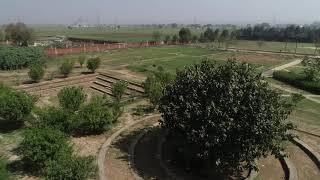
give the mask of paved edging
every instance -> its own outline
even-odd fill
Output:
[[[110,136],[101,147],[98,156],[98,176],[99,180],[107,180],[106,172],[105,161],[106,155],[109,148],[114,139],[118,137],[122,132],[128,129],[132,126],[139,123],[149,119],[151,118],[160,117],[160,115],[158,114],[156,115],[152,115],[133,122],[129,124],[128,124],[117,131]]]
[[[284,165],[285,170],[288,174],[289,178],[288,176],[288,180],[297,180],[299,179],[298,176],[297,170],[293,163],[291,162],[289,158],[285,157],[279,160],[282,161]]]
[[[131,172],[136,180],[143,180],[143,179],[137,172],[137,170],[135,166],[134,155],[135,157],[135,150],[138,143],[149,131],[150,133],[150,128],[155,127],[159,125],[159,123],[154,123],[147,131],[146,129],[142,130],[142,132],[138,135],[135,138],[132,142],[129,149],[129,161],[128,161]]]
[[[314,162],[318,167],[320,170],[320,154],[311,148],[311,147],[301,140],[297,138],[294,138],[293,141],[293,143],[300,147]]]

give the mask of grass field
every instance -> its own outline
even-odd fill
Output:
[[[278,52],[284,52],[295,53],[295,51],[296,43],[290,42],[288,43],[287,47],[287,51],[285,51],[285,43],[283,42],[279,42],[265,41],[262,47],[260,48],[258,45],[257,41],[250,41],[240,40],[229,46],[232,48],[246,49],[255,50],[262,50]],[[313,43],[298,43],[297,52],[297,53],[310,54],[314,54],[315,50],[314,45]]]
[[[236,57],[240,61],[248,62],[255,65],[260,72],[264,70],[287,62],[291,60],[278,55],[262,55],[249,53],[222,51],[211,50],[206,48],[200,48],[189,46],[162,46],[159,47],[113,50],[101,53],[92,53],[84,54],[88,57],[93,56],[97,56],[101,57],[102,61],[101,67],[98,71],[102,71],[110,69],[128,69],[132,71],[142,73],[155,68],[159,65],[163,66],[168,72],[175,72],[176,69],[180,69],[191,64],[198,63],[205,59],[214,60],[219,62],[223,62],[232,57]],[[28,80],[28,69],[21,69],[23,70],[9,71],[0,71],[0,80],[10,85],[16,85]],[[62,62],[68,59],[76,61],[80,55],[72,55],[47,59],[45,79],[50,79],[51,74],[57,75],[58,68]],[[81,68],[76,63],[76,68],[74,68],[72,75],[78,75],[82,72],[87,71],[85,67]]]

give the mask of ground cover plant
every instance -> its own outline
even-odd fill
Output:
[[[240,173],[244,169],[256,168],[255,160],[265,156],[270,153],[278,157],[282,156],[281,151],[284,151],[283,142],[290,139],[291,135],[288,131],[294,127],[287,119],[293,107],[292,104],[282,99],[280,94],[270,88],[267,83],[261,81],[261,75],[257,74],[251,65],[229,61],[223,65],[217,65],[206,61],[200,64],[197,64],[178,72],[175,81],[167,86],[161,99],[160,104],[160,110],[163,118],[160,122],[162,127],[169,131],[169,137],[175,139],[176,145],[174,148],[177,157],[182,157],[184,168],[191,169],[197,171],[215,172],[217,176],[223,176]]]

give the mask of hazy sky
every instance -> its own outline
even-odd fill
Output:
[[[320,19],[320,0],[0,0],[0,24],[4,24],[12,21],[19,20],[29,24],[71,24],[80,18],[90,23],[123,24],[160,23],[171,23],[175,22],[180,23],[248,23],[264,22],[277,23],[310,23]]]

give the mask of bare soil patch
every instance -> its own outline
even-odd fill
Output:
[[[236,57],[238,61],[251,63],[267,65],[276,65],[280,63],[284,60],[284,58],[278,55],[274,55],[260,54],[246,54],[242,55],[238,55],[234,56]]]
[[[280,161],[273,156],[268,156],[268,157],[260,159],[258,162],[259,171],[258,178],[260,180],[284,180],[285,178],[285,173],[281,164]]]

